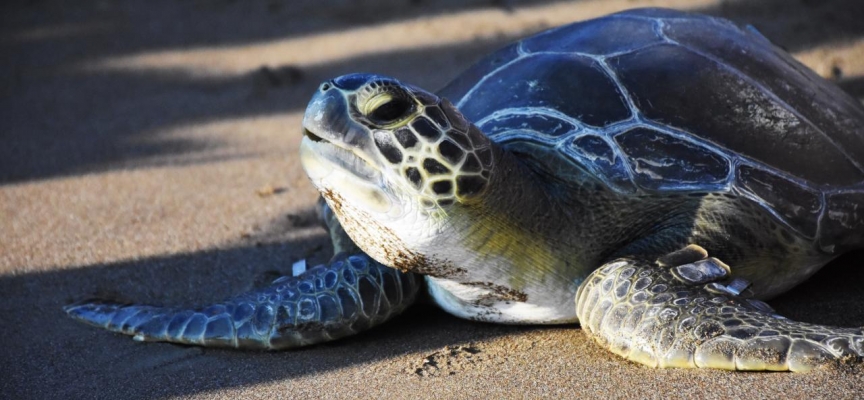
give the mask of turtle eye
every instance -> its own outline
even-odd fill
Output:
[[[384,92],[375,95],[365,102],[363,109],[366,116],[371,122],[377,125],[384,126],[390,125],[404,119],[414,111],[414,102],[404,96],[401,96],[397,94]]]

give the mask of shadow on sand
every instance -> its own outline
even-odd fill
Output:
[[[557,1],[525,1],[491,1],[455,2],[433,6],[421,1],[396,3],[385,13],[345,5],[327,12],[316,2],[300,2],[290,5],[277,2],[164,2],[144,10],[98,2],[87,3],[74,13],[57,14],[64,9],[51,1],[24,5],[6,4],[6,36],[12,39],[0,42],[0,54],[13,61],[0,69],[12,78],[5,84],[0,102],[0,118],[8,126],[0,152],[0,184],[121,169],[214,162],[255,155],[214,155],[222,143],[217,139],[152,137],[173,128],[241,118],[300,112],[319,83],[334,76],[359,71],[388,74],[424,87],[439,87],[484,54],[531,32],[430,48],[417,48],[361,56],[302,68],[290,65],[272,66],[232,78],[198,78],[180,73],[141,70],[127,71],[63,72],[66,65],[118,56],[164,50],[248,44],[358,27],[487,7],[533,6]],[[756,26],[763,34],[791,51],[805,50],[825,43],[854,40],[864,35],[864,26],[856,16],[864,15],[864,3],[855,0],[803,1],[762,0],[725,2],[695,11],[721,16]],[[236,24],[236,14],[275,14],[263,24]],[[86,30],[68,28],[104,20],[117,22]],[[844,85],[855,97],[864,96],[860,85]],[[153,28],[177,32],[172,35],[149,35]]]

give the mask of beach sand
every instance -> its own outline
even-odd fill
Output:
[[[303,108],[320,81],[348,72],[378,72],[429,88],[440,87],[479,57],[512,40],[549,27],[633,7],[666,6],[707,13],[754,25],[766,36],[861,100],[864,94],[864,4],[859,0],[813,1],[657,1],[595,0],[573,1],[273,1],[6,1],[1,7],[0,164],[0,399],[142,398],[531,398],[543,396],[573,398],[859,398],[864,396],[864,367],[845,366],[801,374],[649,369],[626,361],[597,346],[577,326],[517,327],[467,322],[427,305],[417,306],[385,326],[346,340],[295,351],[265,353],[141,343],[73,321],[62,312],[62,305],[93,295],[113,296],[144,303],[187,305],[216,301],[249,288],[276,273],[288,273],[295,260],[325,261],[328,243],[311,210],[317,196],[300,167],[297,155]],[[839,259],[801,286],[771,302],[781,314],[804,321],[845,326],[864,326],[864,252]]]

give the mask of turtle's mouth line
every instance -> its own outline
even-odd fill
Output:
[[[307,129],[304,128],[303,131],[304,136],[308,137],[308,138],[314,142],[326,142],[330,143],[327,140],[316,135],[312,132]]]
[[[321,137],[304,128],[304,136],[310,143],[310,149],[320,157],[337,168],[346,171],[359,178],[367,181],[374,182],[379,180],[381,174],[377,167],[368,161],[361,155],[351,149],[345,147]]]

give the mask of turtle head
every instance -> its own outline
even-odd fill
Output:
[[[304,119],[305,137],[303,142],[304,166],[312,179],[360,203],[370,210],[384,212],[404,201],[412,200],[424,208],[432,209],[470,201],[482,194],[488,182],[493,157],[489,139],[469,123],[448,100],[391,78],[366,74],[351,74],[323,83],[309,104]],[[353,183],[327,182],[325,178],[336,169],[342,170]],[[365,191],[354,187],[362,182]]]
[[[464,283],[469,289],[465,294],[484,307],[491,303],[525,302],[525,292],[541,301],[547,296],[545,272],[561,269],[568,261],[554,252],[551,245],[559,231],[556,227],[569,225],[560,217],[566,215],[546,192],[541,179],[504,148],[494,143],[460,113],[448,100],[391,78],[354,73],[322,83],[309,104],[304,119],[304,137],[301,144],[301,161],[308,175],[329,205],[347,235],[365,253],[385,265],[430,276],[439,282]],[[566,303],[553,295],[556,310]],[[534,310],[539,303],[533,303],[524,310]],[[567,251],[573,246],[556,246]],[[568,286],[566,296],[573,296]]]
[[[406,231],[418,233],[442,232],[429,224],[439,226],[461,208],[480,202],[488,189],[496,152],[489,139],[463,117],[449,101],[416,87],[404,84],[392,78],[367,74],[352,74],[339,77],[322,84],[308,105],[304,119],[304,136],[301,146],[301,159],[305,170],[314,184],[325,197],[353,239],[363,247],[349,225],[377,226],[394,232],[395,236],[405,239]]]

